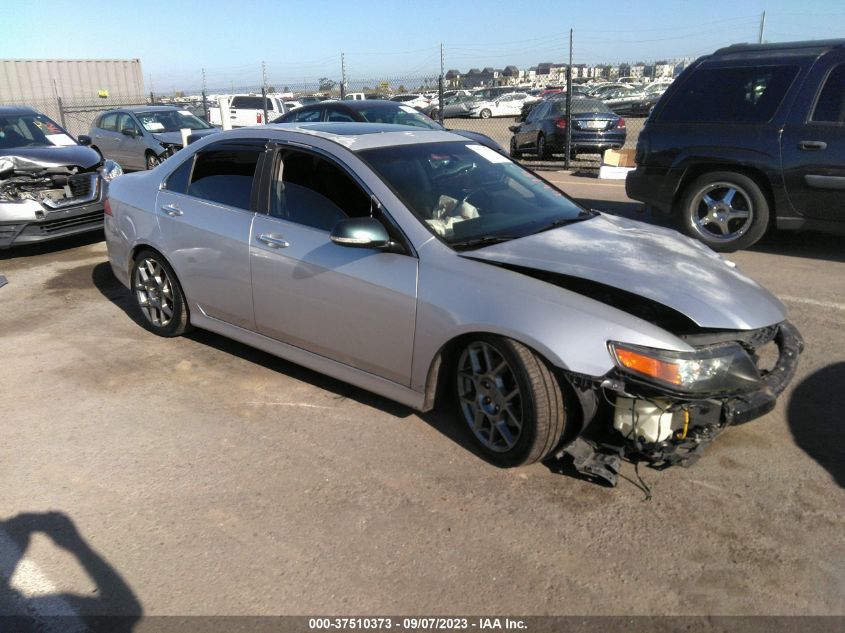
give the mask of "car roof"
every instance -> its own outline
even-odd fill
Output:
[[[755,57],[769,55],[774,56],[785,54],[802,54],[808,56],[816,56],[833,49],[845,48],[845,39],[829,39],[825,40],[813,40],[773,43],[762,44],[740,43],[718,49],[708,57],[712,58],[739,57],[752,53]]]
[[[33,108],[29,106],[19,105],[4,105],[0,107],[0,115],[10,115],[33,114],[39,114],[39,112]]]
[[[429,130],[414,126],[373,123],[329,122],[327,123],[284,123],[244,128],[243,131],[285,131],[320,137],[339,144],[353,151],[377,148],[424,143],[459,141],[467,142],[467,138],[447,131]]]
[[[388,108],[399,109],[403,104],[394,101],[383,99],[365,99],[363,100],[333,101],[326,101],[308,105],[303,107],[309,110],[318,110],[322,108],[339,106],[348,108],[357,111],[364,109],[368,109],[381,107],[386,109]]]

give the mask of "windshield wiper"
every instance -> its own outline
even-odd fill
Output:
[[[550,230],[589,219],[598,214],[592,211],[582,211],[579,215],[573,218],[560,218],[542,227],[534,232],[534,234]]]
[[[450,243],[450,246],[457,250],[465,250],[499,243],[523,237],[522,235],[486,235],[479,237]]]

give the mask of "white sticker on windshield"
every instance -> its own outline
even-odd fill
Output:
[[[405,112],[412,113],[416,113],[419,112],[412,107],[404,105],[399,105],[399,109]]]
[[[509,158],[488,147],[479,145],[467,145],[467,148],[475,152],[487,160],[492,163],[506,163],[511,162]]]
[[[66,134],[62,133],[56,134],[45,134],[45,136],[53,145],[58,146],[69,146],[78,144],[71,137]]]
[[[191,116],[191,112],[190,112],[186,110],[179,110],[178,112],[179,114]]]
[[[144,124],[146,129],[151,132],[161,131],[165,129],[165,125],[160,122],[156,121],[149,121]]]

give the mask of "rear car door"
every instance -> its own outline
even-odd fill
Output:
[[[785,184],[790,202],[795,211],[804,217],[819,220],[845,222],[845,53],[836,51],[823,56],[811,70],[792,109],[782,134],[781,158]]]
[[[250,230],[254,215],[257,168],[264,154],[266,141],[258,139],[238,139],[212,143],[181,164],[167,179],[157,198],[157,213],[165,250],[181,283],[192,310],[199,310],[207,316],[248,329],[254,329],[249,252]]]
[[[410,255],[342,246],[331,242],[329,235],[337,221],[344,218],[370,216],[371,196],[346,168],[326,155],[298,147],[280,148],[271,166],[270,191],[267,212],[256,215],[250,242],[254,309],[257,331],[267,336],[406,386],[410,385],[416,307],[417,259]]]

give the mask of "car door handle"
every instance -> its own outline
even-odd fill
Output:
[[[257,240],[273,248],[285,248],[289,246],[289,243],[283,239],[279,234],[267,234],[263,233],[256,236]]]
[[[814,151],[818,151],[825,150],[827,146],[826,142],[820,141],[799,141],[799,147],[801,150]]]
[[[176,206],[172,204],[166,204],[161,207],[161,210],[169,216],[171,217],[175,217],[183,215],[183,211]]]

